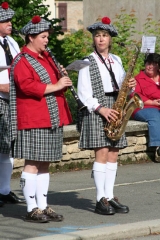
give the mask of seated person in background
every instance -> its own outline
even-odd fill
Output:
[[[155,160],[160,160],[160,70],[159,72],[160,64],[160,55],[156,53],[149,53],[144,62],[145,66],[145,69],[141,71],[140,72],[135,78],[137,82],[137,84],[134,92],[138,93],[142,99],[144,103],[144,108],[142,109],[136,109],[133,113],[133,119],[140,121],[143,121],[148,123],[149,138],[149,144],[148,142],[149,147],[156,147]]]

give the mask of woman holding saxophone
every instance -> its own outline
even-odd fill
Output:
[[[117,161],[119,149],[127,146],[125,135],[124,135],[117,141],[113,141],[108,138],[107,137],[104,130],[105,124],[111,120],[116,121],[118,118],[118,112],[112,109],[113,104],[116,99],[123,80],[125,76],[125,72],[123,68],[121,59],[117,56],[110,53],[112,37],[114,37],[118,35],[117,31],[111,23],[109,17],[103,17],[100,22],[97,22],[87,28],[92,33],[94,50],[86,59],[91,62],[90,66],[80,70],[78,81],[78,94],[80,99],[87,108],[88,109],[82,111],[82,116],[78,124],[80,135],[79,148],[86,149],[94,149],[95,153],[95,161],[93,165],[93,171],[92,171],[96,187],[97,195],[97,201],[95,211],[97,214],[110,215],[117,213],[128,213],[129,210],[128,206],[122,205],[114,195],[113,192],[117,168]],[[136,81],[133,79],[129,79],[129,86],[131,89],[135,87]]]
[[[63,94],[67,87],[71,86],[72,82],[68,76],[61,77],[61,76],[46,48],[51,27],[49,22],[38,16],[34,16],[30,22],[22,28],[21,32],[25,37],[26,44],[23,48],[21,53],[14,59],[11,69],[10,76],[10,103],[11,140],[14,141],[14,158],[25,158],[25,165],[22,173],[20,182],[27,205],[27,214],[25,220],[31,222],[63,221],[63,216],[54,212],[47,204],[47,196],[49,184],[49,170],[48,170],[50,162],[61,160],[62,156],[63,132],[63,125],[67,125],[72,121],[70,112],[65,98]]]

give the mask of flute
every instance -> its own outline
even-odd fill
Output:
[[[69,86],[69,88],[72,94],[76,101],[78,106],[78,110],[80,111],[84,108],[86,108],[86,106],[82,103],[77,94],[73,86]],[[46,47],[46,50],[50,55],[53,61],[60,72],[62,76],[66,76],[67,75],[63,72],[59,63],[56,59],[54,55],[52,53],[49,47]]]

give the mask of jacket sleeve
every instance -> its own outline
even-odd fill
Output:
[[[24,95],[38,98],[39,99],[43,98],[44,94],[47,84],[41,83],[38,75],[34,70],[24,58],[22,58],[17,64],[14,70],[14,80],[17,87]]]

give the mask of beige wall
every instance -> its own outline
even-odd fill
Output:
[[[49,5],[49,10],[51,13],[50,18],[52,18],[50,19],[55,18],[55,0],[48,0],[44,1],[45,6],[46,5]]]
[[[95,22],[98,16],[108,16],[112,21],[113,22],[117,13],[120,13],[120,9],[122,8],[126,9],[126,12],[128,15],[133,8],[136,12],[136,17],[138,18],[137,29],[141,31],[142,30],[142,26],[148,14],[150,13],[153,15],[153,19],[157,21],[160,19],[160,0],[83,0],[83,9],[84,7],[83,16],[84,26],[85,28],[91,24]]]
[[[51,13],[50,18],[58,18],[58,3],[67,3],[67,28],[69,32],[76,31],[82,28],[83,28],[83,1],[63,1],[48,0],[44,1],[45,6],[46,5],[49,5],[49,10]]]
[[[79,30],[79,29],[83,28],[83,1],[60,1],[60,3],[67,3],[67,30],[72,32],[73,31]],[[58,18],[58,5],[59,1],[56,1],[56,18]]]

